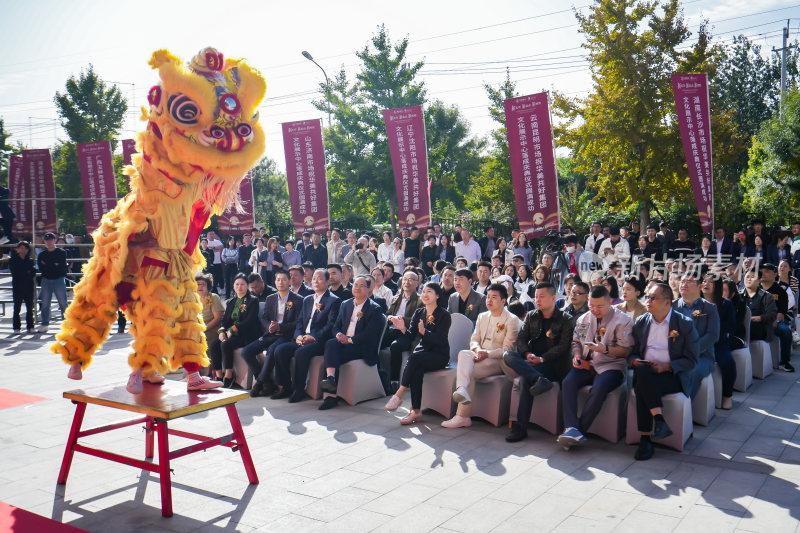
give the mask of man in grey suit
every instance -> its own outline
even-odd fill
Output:
[[[486,311],[485,296],[472,289],[472,281],[473,275],[471,270],[464,268],[456,271],[454,281],[455,292],[450,295],[448,302],[448,310],[451,314],[455,313],[459,313],[468,317],[474,325],[479,314]]]
[[[699,358],[697,364],[690,374],[690,378],[687,382],[687,389],[686,393],[692,400],[697,393],[702,380],[713,371],[715,364],[714,346],[719,338],[720,327],[719,314],[716,306],[701,297],[700,280],[704,272],[690,270],[683,275],[679,289],[681,297],[673,303],[673,309],[692,320],[699,337]]]
[[[639,446],[634,456],[637,460],[649,460],[654,454],[651,438],[660,439],[671,435],[672,431],[666,423],[662,413],[662,395],[680,392],[687,393],[687,387],[691,378],[691,372],[697,364],[699,347],[699,337],[690,319],[672,310],[672,289],[666,284],[660,281],[647,291],[646,304],[648,311],[637,319],[633,328],[634,343],[629,359],[634,369],[634,388],[636,395],[637,425],[641,434]]]

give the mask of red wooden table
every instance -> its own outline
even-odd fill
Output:
[[[187,391],[185,382],[168,381],[162,385],[154,385],[145,382],[142,394],[134,395],[127,392],[125,383],[64,392],[63,396],[77,405],[58,479],[59,484],[66,484],[74,453],[78,452],[128,465],[159,474],[163,517],[173,516],[170,473],[170,460],[205,450],[215,446],[224,446],[240,453],[250,484],[258,484],[258,479],[236,409],[235,402],[249,397],[246,392],[223,389],[204,391]],[[152,459],[154,455],[154,439],[158,436],[158,463],[129,457],[77,443],[80,438],[143,423],[145,427],[145,458]],[[231,425],[232,433],[221,437],[211,437],[168,428],[168,421],[192,414],[210,410],[225,406]],[[109,407],[145,415],[133,419],[88,429],[80,429],[88,403]],[[200,442],[170,452],[168,441],[169,434]]]

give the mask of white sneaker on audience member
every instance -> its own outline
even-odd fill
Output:
[[[471,427],[471,418],[459,415],[455,415],[454,417],[441,423],[441,427],[450,428]]]
[[[468,405],[471,403],[471,399],[465,387],[460,386],[453,392],[452,397],[454,401],[460,404]]]

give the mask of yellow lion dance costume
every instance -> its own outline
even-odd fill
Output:
[[[69,378],[79,379],[92,360],[92,355],[106,339],[121,307],[131,321],[133,341],[129,364],[133,371],[128,383],[129,392],[141,393],[143,379],[155,383],[163,382],[163,373],[183,366],[189,373],[189,390],[214,388],[222,384],[198,376],[199,366],[208,366],[202,309],[196,293],[195,271],[205,265],[197,241],[211,214],[220,214],[236,197],[241,179],[262,155],[265,145],[264,133],[259,124],[257,108],[267,89],[261,75],[241,60],[227,59],[214,48],[205,48],[186,64],[166,50],[155,51],[149,64],[159,71],[161,82],[148,92],[149,110],[142,108],[142,119],[149,121],[146,130],[138,134],[137,153],[125,171],[130,178],[130,192],[102,220],[101,226],[94,232],[94,254],[85,267],[83,279],[75,286],[73,303],[69,307],[56,343],[50,349],[70,365]]]

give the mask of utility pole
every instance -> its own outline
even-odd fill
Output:
[[[782,48],[778,49],[773,48],[773,52],[777,53],[780,52],[781,56],[781,71],[780,94],[780,100],[779,115],[782,120],[783,116],[783,112],[786,87],[786,54],[789,49],[793,47],[788,45],[790,19],[787,19],[787,24],[785,28],[783,28],[783,44]]]

